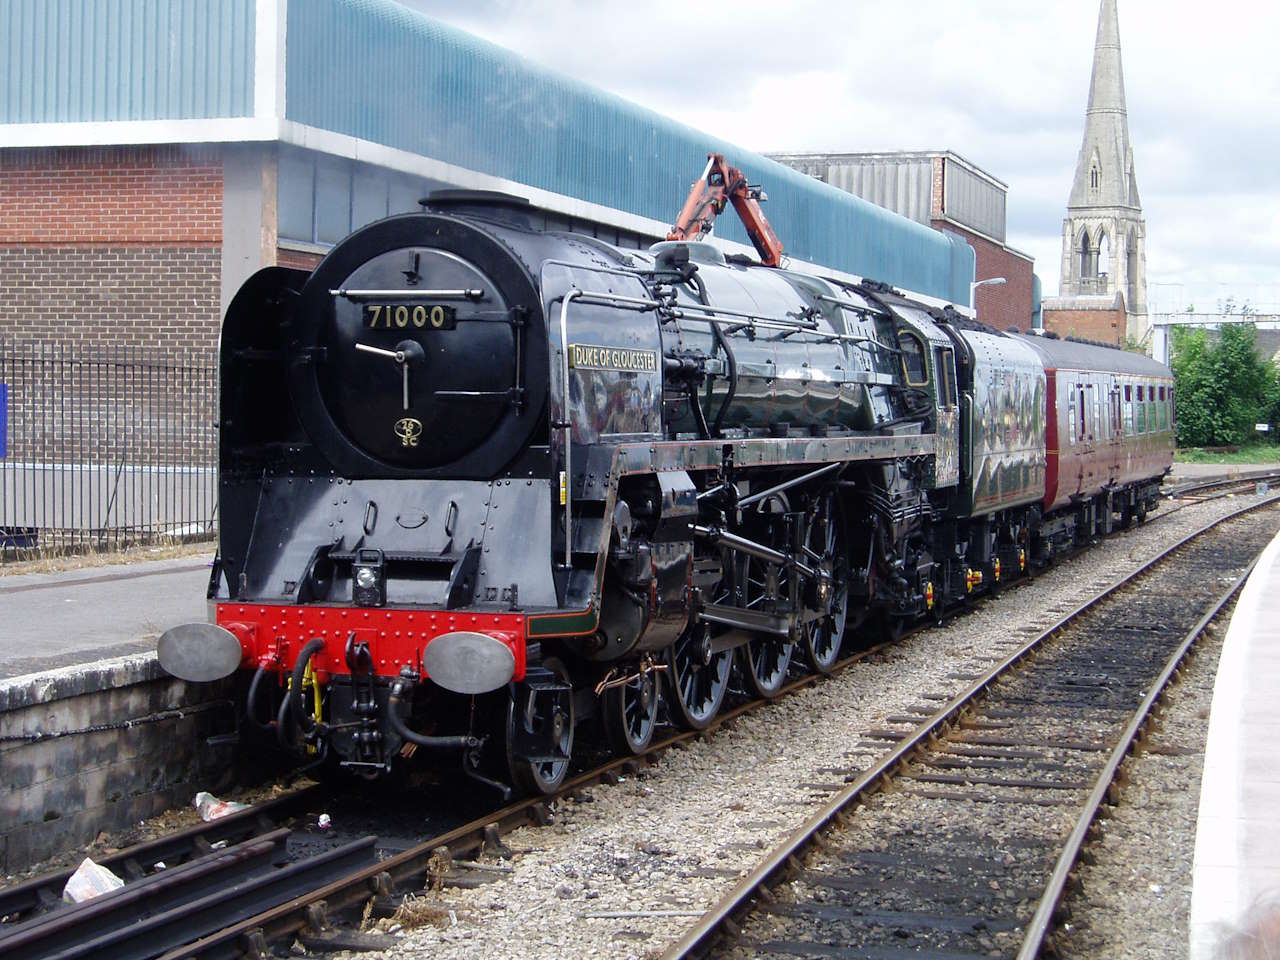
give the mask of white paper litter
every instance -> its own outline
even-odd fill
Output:
[[[110,870],[89,858],[85,858],[68,880],[62,893],[63,900],[68,903],[80,903],[124,886],[124,881]]]
[[[196,794],[193,803],[203,821],[209,822],[248,808],[249,804],[221,800],[207,792],[202,791]]]

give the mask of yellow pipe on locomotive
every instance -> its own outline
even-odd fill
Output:
[[[996,558],[993,562],[993,576],[995,581],[999,582],[1001,578],[1001,562],[999,558]]]
[[[975,587],[981,584],[984,578],[981,571],[970,568],[966,568],[966,592],[971,593]]]
[[[1018,555],[1019,561],[1019,567],[1021,572],[1025,572],[1026,568],[1026,549],[1020,547]]]
[[[935,600],[934,586],[931,581],[926,584],[925,591],[925,597],[926,607],[929,611],[933,609]]]
[[[322,717],[322,689],[315,676],[312,665],[309,661],[303,674],[302,687],[305,695],[306,688],[310,687],[312,694],[314,717],[318,722]],[[305,749],[308,754],[317,754],[317,747],[313,744],[307,744]],[[285,688],[286,698],[292,685],[292,679],[286,679]]]

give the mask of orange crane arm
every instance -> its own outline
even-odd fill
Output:
[[[749,185],[741,170],[728,165],[723,154],[711,153],[702,176],[691,185],[690,192],[681,213],[668,236],[668,240],[701,239],[710,231],[716,217],[731,203],[742,221],[764,265],[776,267],[781,263],[783,248],[759,204],[768,198],[760,187]]]

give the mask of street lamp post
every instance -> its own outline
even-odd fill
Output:
[[[971,309],[976,308],[975,297],[977,288],[988,285],[1003,285],[1007,283],[1007,278],[1003,277],[993,277],[970,283],[970,305]]]

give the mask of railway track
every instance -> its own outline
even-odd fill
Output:
[[[452,883],[480,882],[466,862],[486,848],[500,850],[500,836],[522,825],[549,823],[553,802],[597,783],[609,783],[648,764],[664,752],[701,737],[773,701],[748,700],[724,712],[707,731],[667,736],[640,756],[613,759],[569,780],[555,795],[514,803],[417,843],[400,843],[390,852],[371,837],[353,837],[348,843],[325,845],[322,862],[309,864],[316,851],[292,852],[280,828],[326,806],[328,793],[320,786],[124,851],[102,861],[132,881],[124,890],[89,906],[51,910],[69,873],[56,873],[0,892],[0,957],[21,944],[21,956],[166,957],[263,955],[267,944],[295,937],[314,948],[386,946],[385,940],[356,932],[343,920],[368,906],[379,915],[392,914],[403,899],[397,891],[420,889],[427,878],[448,876]],[[169,892],[165,901],[145,895],[157,879],[156,862],[170,867],[161,887]],[[878,643],[840,661],[837,673],[886,646]],[[824,679],[808,674],[787,684],[784,695]],[[166,934],[138,938],[138,932],[154,929]],[[40,953],[41,935],[50,949]],[[81,942],[93,950],[80,953]],[[1162,511],[1153,521],[1174,512]]]
[[[1221,496],[1232,495],[1234,488],[1247,489],[1255,486],[1259,483],[1273,483],[1280,482],[1280,470],[1263,470],[1241,475],[1214,477],[1172,485],[1162,490],[1165,499],[1198,501],[1216,499]],[[1222,491],[1209,495],[1209,491]],[[1232,488],[1225,491],[1221,488]]]
[[[1098,810],[1114,795],[1116,770],[1145,727],[1151,708],[1208,622],[1230,601],[1274,531],[1269,525],[1251,524],[1242,516],[1279,500],[1274,497],[1217,519],[1075,609],[987,672],[900,739],[895,747],[827,800],[664,954],[664,958],[787,956],[859,958],[926,956],[947,960],[999,956],[1030,960],[1042,949]]]
[[[326,846],[320,851],[291,852],[287,826],[326,807],[332,792],[320,785],[119,852],[100,861],[130,880],[122,889],[73,907],[57,900],[71,871],[54,872],[0,892],[0,957],[126,960],[267,956],[268,945],[296,937],[309,949],[367,949],[391,946],[391,939],[355,931],[347,921],[369,909],[373,915],[391,916],[403,901],[402,890],[419,890],[434,877],[459,885],[487,880],[469,860],[487,850],[502,852],[501,836],[521,826],[549,824],[555,802],[585,788],[630,776],[669,749],[676,749],[774,701],[747,700],[723,712],[705,731],[678,733],[657,741],[641,755],[613,759],[571,778],[554,795],[517,801],[390,854],[373,835]],[[785,684],[781,697],[824,679],[811,673]],[[834,674],[884,647],[878,643],[839,661]]]

